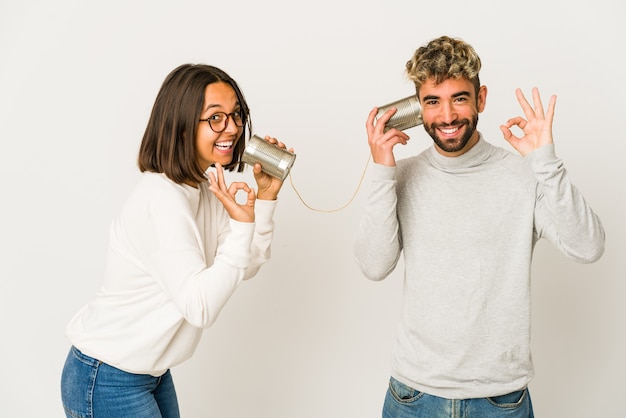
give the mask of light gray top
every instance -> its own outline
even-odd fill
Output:
[[[382,280],[393,271],[402,252],[405,264],[403,303],[396,345],[392,358],[392,376],[415,389],[437,396],[454,399],[496,396],[524,388],[534,376],[530,350],[530,276],[533,247],[539,238],[546,238],[571,259],[584,263],[596,261],[603,254],[605,234],[600,221],[571,182],[561,160],[556,157],[553,144],[542,147],[524,157],[487,143],[481,136],[479,142],[465,154],[452,158],[443,156],[431,147],[417,156],[398,161],[396,168],[373,164],[371,190],[366,208],[355,238],[356,261],[365,276],[372,280]]]

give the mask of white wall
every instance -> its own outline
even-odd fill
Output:
[[[489,87],[488,102],[478,127],[492,143],[511,149],[498,132],[498,124],[521,113],[513,89],[539,86],[546,100],[550,94],[558,94],[554,132],[557,149],[574,181],[603,220],[608,236],[605,256],[596,264],[580,265],[566,259],[545,242],[538,247],[534,264],[534,298],[533,343],[537,374],[531,388],[538,417],[623,417],[626,339],[624,321],[626,316],[624,190],[623,157],[626,148],[622,114],[626,95],[622,54],[626,37],[620,0],[599,0],[583,3],[529,0],[521,2],[318,0],[302,4],[292,1],[86,1],[0,0],[0,174],[3,198],[0,207],[0,308],[2,375],[0,382],[0,415],[8,417],[63,417],[59,391],[60,373],[68,347],[63,328],[71,316],[96,291],[102,272],[109,223],[138,177],[135,158],[148,115],[161,82],[170,70],[186,61],[217,64],[240,82],[250,104],[256,133],[274,135],[296,149],[298,156],[292,173],[295,186],[308,204],[320,209],[339,208],[354,194],[368,157],[364,122],[370,109],[414,92],[403,73],[404,64],[418,46],[441,34],[463,37],[477,48],[484,64],[481,81]],[[353,261],[352,237],[365,202],[365,185],[346,209],[325,214],[307,209],[288,182],[281,195],[273,257],[254,280],[241,286],[215,325],[206,332],[194,358],[173,370],[184,417],[289,418],[379,417],[387,382],[401,288],[400,270],[380,284],[362,278]],[[411,156],[431,144],[422,128],[407,131],[414,139],[398,153]]]

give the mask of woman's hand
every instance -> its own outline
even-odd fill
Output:
[[[256,196],[254,189],[250,188],[245,182],[234,182],[227,188],[225,183],[223,167],[217,162],[215,166],[217,174],[217,179],[213,172],[209,172],[209,189],[223,205],[230,217],[234,220],[241,222],[246,222],[250,223],[255,221],[255,215],[254,211]],[[236,194],[240,191],[247,193],[247,199],[245,204],[239,204],[236,200]]]
[[[254,163],[253,172],[258,187],[258,191],[257,193],[258,199],[265,200],[276,200],[279,192],[284,182],[277,178],[264,173],[260,163]],[[273,144],[283,149],[286,149],[286,145],[274,138],[266,135],[264,138],[266,142]],[[289,151],[293,153],[294,151],[292,147]]]

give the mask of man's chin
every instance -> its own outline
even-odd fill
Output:
[[[449,139],[443,140],[439,137],[436,142],[439,147],[444,151],[449,153],[453,153],[462,150],[465,145],[461,139]]]

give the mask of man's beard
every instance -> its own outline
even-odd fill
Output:
[[[478,120],[478,115],[475,115],[471,121],[467,119],[458,120],[451,124],[423,124],[426,131],[431,137],[437,146],[444,151],[450,153],[461,151],[467,144],[474,133],[475,132]],[[437,134],[437,128],[456,127],[460,127],[464,125],[466,126],[465,132],[458,142],[446,142],[440,139]]]

